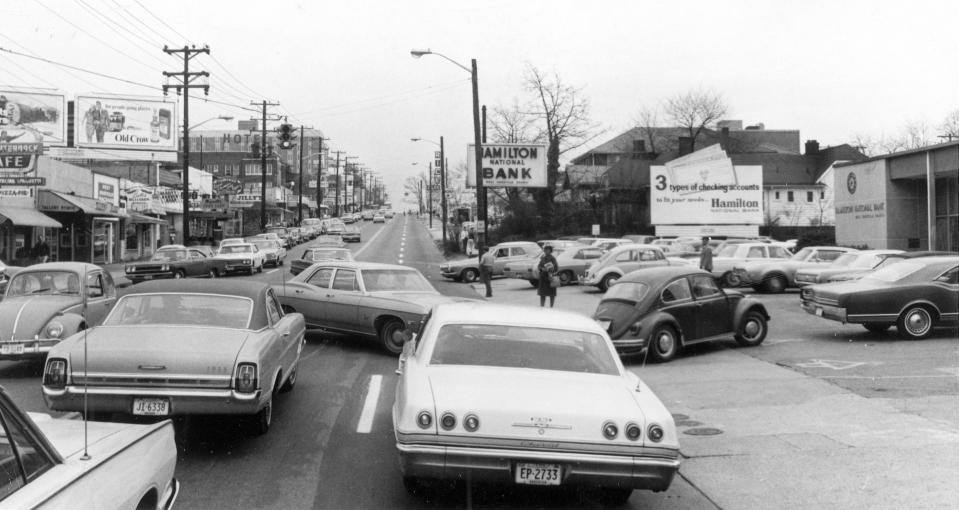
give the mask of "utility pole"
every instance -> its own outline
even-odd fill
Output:
[[[333,217],[338,217],[339,213],[339,176],[340,154],[344,154],[344,151],[334,151],[336,155],[335,174],[335,193],[334,195],[335,205],[333,213]]]
[[[432,161],[430,161],[428,169],[429,182],[428,191],[428,204],[429,224],[429,228],[432,229],[433,225],[433,200],[432,196],[433,184],[433,178]]]
[[[358,156],[344,156],[344,201],[346,200],[347,189],[346,184],[346,176],[349,175],[349,170],[350,166],[349,159],[358,159]],[[339,180],[338,178],[337,187],[337,194],[339,197]],[[337,210],[339,210],[339,205],[337,200]],[[344,202],[344,207],[344,209],[346,205]]]
[[[303,190],[303,148],[306,143],[304,136],[304,131],[305,127],[301,124],[300,129],[299,152],[299,158],[297,167],[299,175],[298,192],[298,225],[302,224]],[[321,140],[321,148],[322,146],[322,138]],[[313,129],[311,125],[310,129]]]
[[[279,104],[264,100],[259,103],[262,108],[261,129],[261,191],[260,226],[261,232],[265,232],[267,223],[266,204],[267,170],[266,155],[267,157],[267,145],[266,124],[268,119],[267,110],[267,106],[278,106]],[[251,105],[256,106],[258,103],[251,101]]]
[[[440,160],[441,180],[440,178],[441,190],[442,232],[443,248],[445,254],[447,247],[447,228],[448,214],[446,192],[446,163],[444,145],[444,137],[440,135]]]
[[[182,72],[162,72],[164,77],[178,77],[181,83],[177,85],[162,85],[165,95],[169,88],[175,88],[179,96],[181,90],[184,98],[183,109],[183,189],[182,196],[183,208],[182,231],[182,244],[187,245],[189,238],[190,221],[189,214],[190,197],[189,184],[189,89],[194,88],[203,88],[206,96],[209,91],[209,85],[192,84],[193,80],[199,77],[210,77],[207,71],[189,72],[189,61],[200,53],[210,54],[208,45],[199,49],[192,47],[184,46],[183,48],[173,49],[164,46],[163,51],[168,54],[182,53],[184,67]]]
[[[320,135],[319,140],[317,176],[316,186],[317,190],[317,209],[316,207],[317,217],[322,219],[322,203],[323,199],[322,180],[322,167],[324,150],[323,152],[324,137]]]

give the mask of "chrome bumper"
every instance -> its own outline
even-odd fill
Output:
[[[497,482],[512,482],[515,478],[514,471],[517,462],[561,464],[562,468],[561,484],[627,488],[644,490],[663,491],[668,488],[679,466],[678,452],[660,457],[622,456],[599,454],[536,451],[494,448],[455,447],[397,443],[401,471],[404,476],[434,479],[464,479],[468,475],[474,480]]]
[[[50,350],[62,340],[58,339],[40,339],[36,340],[32,339],[26,340],[14,340],[10,342],[3,342],[3,344],[23,344],[23,353],[10,353],[4,354],[0,351],[0,360],[11,360],[32,359],[41,357],[45,357]]]
[[[829,305],[822,304],[818,304],[814,302],[813,301],[801,301],[801,307],[808,313],[828,319],[838,321],[844,324],[848,322],[846,309]]]
[[[137,387],[102,387],[92,386],[85,389],[81,386],[68,386],[63,389],[54,389],[42,386],[44,400],[49,409],[59,411],[83,411],[85,397],[90,411],[132,414],[133,398],[164,398],[169,400],[170,415],[243,414],[253,414],[260,410],[262,391],[258,390],[252,393],[240,393],[230,389],[151,388]]]

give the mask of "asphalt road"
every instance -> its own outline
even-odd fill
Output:
[[[310,333],[301,359],[296,390],[280,396],[274,407],[274,424],[267,435],[251,438],[229,418],[190,419],[177,423],[182,446],[176,475],[183,485],[177,508],[337,509],[342,508],[600,508],[591,495],[567,491],[541,491],[511,487],[458,485],[450,491],[426,499],[407,496],[397,467],[390,414],[395,384],[396,358],[383,352],[374,340]],[[646,366],[640,356],[624,360],[628,368],[643,376],[671,409],[680,400],[665,386],[694,381],[696,366],[724,360],[730,354],[753,357],[755,369],[785,368],[870,399],[884,399],[898,410],[941,422],[959,431],[959,406],[954,405],[959,394],[959,348],[954,331],[942,331],[926,341],[900,340],[892,331],[880,336],[856,326],[844,326],[808,315],[799,308],[796,291],[774,296],[760,295],[772,316],[769,337],[760,348],[739,348],[732,340],[688,349],[676,363]],[[449,282],[437,274],[442,258],[422,221],[400,215],[384,224],[361,223],[363,242],[350,246],[359,260],[404,264],[420,269],[443,294],[481,298],[471,285]],[[667,493],[635,493],[624,508],[727,508],[720,490],[696,482],[692,468],[689,476],[678,476]],[[40,364],[0,362],[0,381],[19,404],[29,410],[46,412],[39,390]],[[776,398],[769,389],[752,386],[753,373],[730,374],[729,399],[758,400]],[[562,288],[556,306],[589,314],[601,295],[586,288]],[[536,304],[535,290],[523,281],[496,280],[495,296],[520,303]],[[290,277],[288,264],[251,277],[277,283]],[[294,248],[287,258],[300,257],[306,245]]]

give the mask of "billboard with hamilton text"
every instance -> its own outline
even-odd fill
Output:
[[[76,97],[74,139],[76,147],[122,149],[136,149],[156,151],[177,151],[177,134],[176,103],[159,99],[82,95]]]
[[[547,156],[546,144],[497,144],[482,144],[483,185],[487,187],[547,187]],[[468,168],[467,175],[467,187],[475,187],[475,150],[473,144],[468,144],[467,157]]]
[[[665,166],[653,166],[650,170],[650,203],[651,223],[655,225],[761,225],[763,221],[763,175],[762,166],[735,166],[718,144],[667,163]]]

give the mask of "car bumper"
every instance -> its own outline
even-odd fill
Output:
[[[580,275],[579,275],[577,279],[580,285],[592,286],[596,286],[599,284],[599,280],[595,274],[585,273]]]
[[[171,272],[164,272],[160,273],[125,273],[126,278],[130,280],[134,284],[139,282],[152,280],[159,279],[170,279],[174,277],[174,274]]]
[[[223,269],[227,272],[248,271],[254,268],[254,265],[250,264],[249,265],[243,264],[226,264]]]
[[[15,340],[0,343],[0,360],[14,360],[33,359],[45,357],[50,350],[62,340],[59,339],[31,339],[27,340]]]
[[[848,319],[846,310],[847,309],[829,305],[816,303],[812,301],[801,300],[801,306],[806,312],[820,317],[845,323],[849,322]]]
[[[51,410],[62,411],[83,411],[85,398],[87,407],[90,411],[132,414],[134,398],[160,398],[169,400],[169,415],[250,414],[256,413],[261,407],[262,391],[258,390],[252,393],[240,393],[228,388],[218,389],[164,388],[140,387],[92,387],[68,386],[63,389],[42,388],[44,401]]]
[[[401,471],[404,476],[434,479],[463,479],[468,476],[475,480],[494,482],[511,482],[515,480],[514,472],[517,462],[559,464],[562,468],[561,485],[578,485],[612,487],[659,491],[667,490],[679,466],[678,452],[662,449],[662,456],[623,456],[600,454],[556,452],[513,449],[441,446],[397,443]]]

